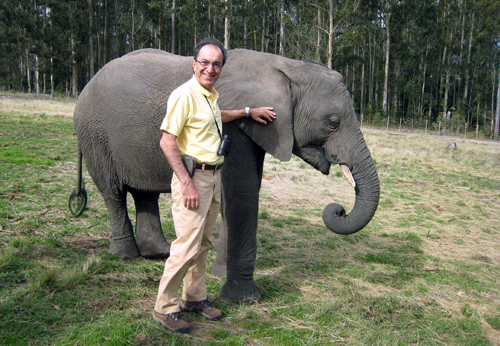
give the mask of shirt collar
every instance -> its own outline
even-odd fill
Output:
[[[193,73],[193,76],[191,80],[192,82],[196,87],[204,96],[209,97],[216,100],[219,96],[219,94],[214,87],[213,89],[212,87],[212,92],[209,91],[202,86],[197,80]]]

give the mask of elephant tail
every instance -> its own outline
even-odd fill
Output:
[[[84,186],[83,177],[83,172],[82,174],[83,166],[82,151],[78,145],[77,168],[77,185],[76,187],[70,196],[68,203],[71,213],[76,217],[80,216],[84,211],[86,207],[87,203],[87,194]]]

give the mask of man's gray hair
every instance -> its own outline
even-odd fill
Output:
[[[223,64],[223,67],[227,60],[227,51],[223,45],[222,46],[221,42],[214,38],[205,38],[198,42],[194,48],[194,59],[197,60],[200,51],[203,46],[208,45],[213,45],[217,47],[222,51],[223,55],[223,59],[222,66]]]

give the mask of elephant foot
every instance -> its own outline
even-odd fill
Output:
[[[235,303],[246,303],[257,302],[261,300],[261,296],[253,280],[238,281],[236,280],[229,280],[221,287],[220,294],[221,298],[230,302]]]
[[[147,241],[139,242],[138,246],[140,254],[140,256],[147,258],[164,259],[169,257],[170,253],[170,245],[168,241],[163,237],[163,239],[157,239],[154,241]]]
[[[135,237],[128,237],[111,239],[109,248],[110,252],[120,257],[125,258],[135,258],[140,256],[140,254],[134,238]]]
[[[217,277],[221,278],[225,278],[227,275],[227,267],[225,262],[219,262],[216,257],[216,259],[212,266],[211,274]]]

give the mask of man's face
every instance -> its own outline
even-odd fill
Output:
[[[222,51],[217,47],[211,44],[207,44],[200,49],[197,59],[193,59],[193,68],[195,77],[202,86],[209,91],[211,91],[215,83],[218,79],[220,75],[222,69],[223,55]]]

